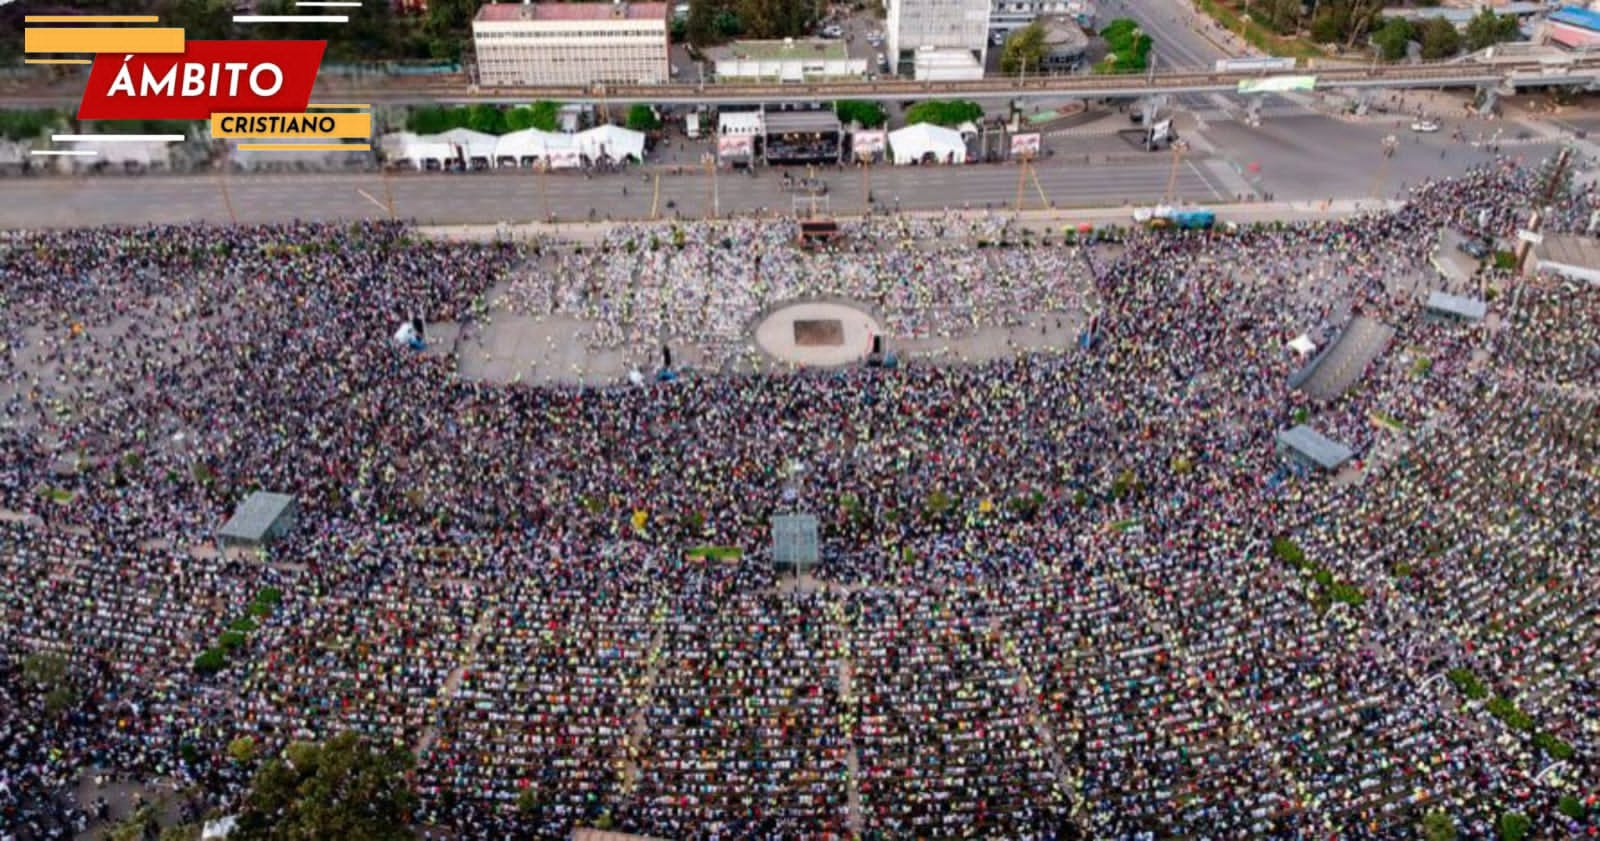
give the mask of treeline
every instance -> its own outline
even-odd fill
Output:
[[[448,108],[431,106],[412,109],[407,118],[407,129],[418,134],[435,134],[458,128],[465,128],[488,134],[499,135],[531,128],[551,132],[558,130],[559,107],[555,102],[541,101],[531,105],[505,109],[489,104]]]
[[[190,40],[271,39],[327,40],[329,47],[324,59],[328,63],[364,63],[401,60],[459,61],[464,46],[470,39],[470,22],[479,5],[478,0],[430,0],[425,14],[409,15],[396,12],[390,2],[372,2],[338,11],[349,16],[349,23],[337,26],[313,23],[292,23],[249,26],[234,24],[235,0],[22,0],[0,6],[0,64],[18,64],[22,58],[24,19],[26,14],[156,14],[164,25],[182,27]],[[259,5],[260,14],[292,14],[296,11],[293,0],[264,0]]]
[[[1298,0],[1251,0],[1248,10],[1252,20],[1280,35],[1290,36],[1304,32],[1316,43],[1351,48],[1363,47],[1370,39],[1390,61],[1405,56],[1405,41],[1419,41],[1426,58],[1445,58],[1462,49],[1479,50],[1495,44],[1520,38],[1516,19],[1509,15],[1498,15],[1485,6],[1471,22],[1464,36],[1446,21],[1433,21],[1417,24],[1381,15],[1389,3],[1384,0],[1327,0],[1307,5]],[[1240,0],[1225,0],[1224,4],[1238,12],[1241,4]],[[1425,7],[1437,6],[1438,2],[1421,2],[1414,5]]]
[[[36,109],[10,110],[0,109],[0,138],[10,141],[21,141],[37,139],[50,132],[60,131],[69,134],[81,128],[87,128],[89,133],[93,133],[96,122],[90,121],[79,123],[69,113],[52,109]],[[189,134],[197,128],[200,121],[140,120],[115,122],[114,129],[117,133],[147,134]]]
[[[775,39],[789,37],[805,37],[820,18],[822,5],[818,0],[689,0],[688,16],[681,26],[684,37],[693,45],[700,46],[718,43],[735,38],[758,39]]]

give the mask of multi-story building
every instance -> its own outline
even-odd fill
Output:
[[[969,50],[981,67],[986,58],[991,0],[889,0],[886,27],[887,59],[902,73],[914,62],[918,50],[925,48]]]
[[[479,84],[486,86],[531,85],[537,84],[566,85],[665,83],[669,77],[667,3],[546,2],[524,4],[492,4],[481,7],[472,25]]]
[[[1095,10],[1093,0],[993,0],[989,25],[992,30],[1007,32],[1023,27],[1041,17],[1050,16],[1061,16],[1073,18],[1080,26],[1094,28]]]

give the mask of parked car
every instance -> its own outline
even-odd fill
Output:
[[[1457,246],[1459,250],[1479,260],[1487,259],[1490,255],[1490,250],[1487,243],[1479,239],[1471,238],[1460,240]]]
[[[829,25],[822,28],[820,34],[825,38],[835,39],[843,36],[843,28],[837,25]]]
[[[1433,133],[1440,131],[1440,125],[1436,122],[1428,120],[1419,120],[1411,124],[1411,131],[1421,133]]]

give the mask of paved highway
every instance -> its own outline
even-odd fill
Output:
[[[778,172],[749,175],[662,175],[658,181],[628,174],[587,179],[578,174],[501,170],[469,175],[407,173],[386,178],[378,174],[182,176],[14,177],[0,180],[0,227],[11,228],[229,220],[231,211],[243,222],[387,217],[390,195],[398,217],[440,224],[476,224],[542,219],[551,214],[568,221],[595,218],[705,217],[711,213],[790,212],[810,202],[783,190]],[[1393,159],[1382,158],[1380,139],[1396,129],[1388,122],[1350,122],[1311,116],[1267,119],[1258,130],[1230,122],[1214,122],[1202,134],[1213,153],[1181,160],[1173,183],[1178,199],[1213,203],[1266,192],[1281,200],[1364,199],[1393,195],[1405,185],[1458,173],[1491,157],[1488,150],[1450,141],[1446,135],[1401,135],[1402,144]],[[1046,138],[1059,153],[1038,162],[1027,175],[1016,165],[821,170],[830,194],[817,203],[820,211],[859,214],[869,190],[880,208],[919,209],[1013,207],[1021,180],[1024,208],[1106,206],[1154,202],[1166,198],[1173,169],[1168,155],[1073,155],[1069,149],[1115,148],[1112,139]],[[1506,152],[1540,158],[1554,147],[1532,144],[1508,148]]]
[[[392,194],[397,216],[435,224],[475,224],[544,219],[549,212],[566,221],[595,217],[648,218],[652,215],[708,216],[714,204],[723,215],[767,210],[788,213],[796,209],[796,195],[782,191],[779,175],[703,175],[661,176],[659,196],[653,181],[625,175],[586,179],[582,175],[502,171],[470,175],[406,174],[386,178],[378,174],[258,175],[230,177],[130,176],[11,178],[0,183],[8,200],[0,204],[0,228],[83,226],[139,222],[229,221],[229,203],[240,222],[384,218]],[[965,167],[874,168],[864,175],[858,170],[824,173],[831,194],[817,203],[820,210],[854,215],[864,209],[865,190],[870,190],[881,207],[911,209],[1010,207],[1016,202],[1020,169],[1009,164]],[[1040,209],[1047,199],[1059,206],[1093,206],[1156,201],[1165,196],[1171,169],[1168,161],[1116,166],[1057,165],[1046,161],[1022,179],[1024,207]],[[1175,191],[1185,199],[1212,202],[1235,198],[1241,180],[1210,165],[1187,163],[1179,168]]]

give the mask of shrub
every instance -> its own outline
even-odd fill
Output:
[[[1534,723],[1531,717],[1517,708],[1513,702],[1501,696],[1496,696],[1488,702],[1487,708],[1491,714],[1500,719],[1510,728],[1526,732],[1532,732],[1534,728]]]
[[[230,630],[243,633],[248,633],[257,630],[259,626],[254,620],[247,616],[236,620],[229,625]]]
[[[232,651],[242,647],[246,639],[245,635],[237,631],[230,630],[221,634],[218,640],[218,646],[224,651]]]
[[[1282,560],[1300,567],[1305,561],[1304,551],[1289,538],[1276,538],[1272,545],[1273,553]]]
[[[1517,259],[1515,253],[1510,251],[1496,251],[1493,256],[1493,262],[1494,268],[1501,270],[1514,270],[1517,265]]]
[[[1531,829],[1531,820],[1521,813],[1509,812],[1502,814],[1497,825],[1500,838],[1504,841],[1520,841],[1526,837]]]
[[[1356,586],[1345,583],[1336,583],[1330,589],[1330,595],[1333,600],[1344,603],[1353,607],[1358,607],[1365,603],[1365,596]]]
[[[1581,801],[1571,795],[1564,795],[1558,800],[1557,809],[1564,815],[1575,820],[1582,820],[1585,816],[1586,810]]]
[[[1475,675],[1470,670],[1463,668],[1456,668],[1447,671],[1447,677],[1455,687],[1469,698],[1475,700],[1481,700],[1488,696],[1487,690]]]
[[[254,602],[248,606],[247,610],[248,616],[259,618],[265,618],[271,616],[273,606],[259,602]]]
[[[226,666],[226,659],[224,653],[217,649],[210,649],[196,657],[193,663],[193,670],[202,675],[210,675],[221,671]]]
[[[265,604],[276,606],[281,603],[283,596],[281,589],[270,587],[266,587],[261,590],[256,597],[256,601]]]
[[[1421,827],[1423,837],[1429,841],[1453,841],[1458,836],[1454,818],[1444,811],[1435,810],[1426,815],[1422,820]]]
[[[1562,760],[1570,760],[1575,754],[1574,749],[1567,743],[1550,733],[1540,732],[1535,735],[1533,739],[1534,744],[1553,759]]]

